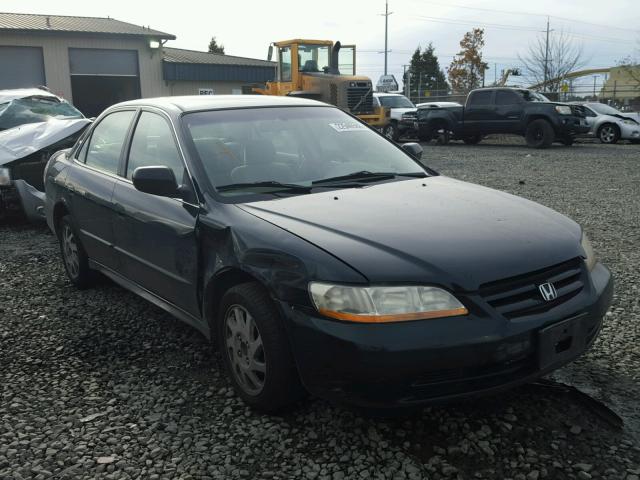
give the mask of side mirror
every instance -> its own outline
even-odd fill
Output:
[[[132,177],[133,184],[136,189],[142,192],[160,196],[171,197],[179,196],[179,188],[177,184],[173,170],[165,166],[147,166],[145,167],[139,167],[134,170]]]
[[[272,60],[273,52],[273,45],[269,45],[268,52],[267,60],[270,61]]]
[[[420,144],[413,142],[409,142],[411,143],[404,143],[401,147],[402,149],[410,155],[419,160],[422,157],[423,149]]]

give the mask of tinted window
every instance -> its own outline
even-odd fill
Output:
[[[183,178],[184,166],[175,143],[170,126],[166,120],[161,116],[153,113],[143,112],[138,121],[133,136],[128,158],[126,177],[131,179],[133,173],[136,168],[146,166],[166,166],[172,169],[177,181],[181,182]]]
[[[496,102],[495,100],[496,105],[511,105],[520,103],[522,101],[521,97],[513,92],[509,91],[500,91],[500,90],[496,92]]]
[[[120,156],[127,132],[135,112],[131,111],[123,111],[110,114],[100,121],[93,131],[88,146],[85,163],[94,168],[113,174],[117,173]]]
[[[472,105],[490,105],[491,101],[492,91],[478,91],[473,93],[472,92],[469,104]]]
[[[406,173],[425,172],[420,165],[396,146],[337,108],[325,107],[281,107],[199,112],[187,114],[183,117],[205,171],[214,187],[236,184],[273,181],[309,185],[314,181],[345,175],[360,171]],[[244,190],[224,191],[224,195],[255,193],[266,188],[247,186]]]

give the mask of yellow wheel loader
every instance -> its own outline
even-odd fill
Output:
[[[369,77],[355,75],[356,59],[355,45],[342,46],[339,41],[295,39],[277,42],[269,46],[269,60],[272,59],[274,45],[276,47],[277,65],[276,81],[266,83],[266,88],[254,88],[253,92],[268,95],[293,96],[314,99],[332,104],[356,116],[374,128],[383,128],[389,121],[390,110],[380,107],[373,107],[373,84]]]

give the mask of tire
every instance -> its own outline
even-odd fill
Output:
[[[620,138],[620,132],[619,127],[614,124],[610,123],[606,123],[599,127],[598,132],[598,137],[601,143],[606,144],[613,144],[617,143]]]
[[[574,144],[575,138],[572,136],[566,136],[561,139],[561,143],[566,146],[570,146]]]
[[[477,135],[473,136],[467,137],[463,139],[464,143],[468,145],[475,145],[481,142],[482,138],[482,136],[480,135]]]
[[[391,122],[384,127],[382,132],[385,137],[392,141],[397,142],[399,139],[399,133],[398,126],[395,122]]]
[[[438,145],[447,145],[450,141],[450,132],[446,125],[436,125],[431,131],[431,138],[435,138]]]
[[[60,221],[56,229],[60,246],[64,267],[70,281],[79,289],[86,289],[94,284],[96,277],[96,272],[90,269],[87,255],[82,245],[70,215],[65,215]]]
[[[222,298],[216,325],[219,350],[223,360],[224,366],[237,394],[251,407],[262,412],[273,413],[289,407],[305,395],[301,384],[280,316],[267,291],[257,282],[240,284],[228,290]]]
[[[531,122],[527,127],[525,137],[526,142],[529,147],[540,149],[548,148],[553,143],[555,136],[553,128],[549,122],[543,119],[538,119]]]

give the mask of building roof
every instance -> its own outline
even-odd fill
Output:
[[[147,36],[163,39],[176,39],[174,35],[110,18],[31,14],[13,13],[0,13],[0,31],[8,31],[38,33],[42,32],[59,34],[64,33],[86,33],[106,35]]]
[[[245,66],[266,67],[275,68],[276,63],[264,60],[213,53],[175,48],[170,48],[165,46],[163,49],[164,61],[171,63],[200,64],[226,65]]]

